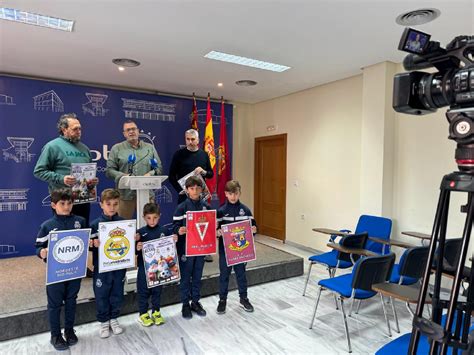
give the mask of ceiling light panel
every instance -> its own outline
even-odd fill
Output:
[[[205,58],[217,60],[251,67],[266,70],[277,72],[282,72],[292,68],[287,66],[258,60],[250,58],[243,57],[216,51],[211,51],[204,56]]]
[[[72,32],[74,23],[74,21],[37,14],[15,9],[0,7],[0,19],[21,23],[33,25],[55,29],[65,31]]]

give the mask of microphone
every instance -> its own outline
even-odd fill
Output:
[[[136,155],[133,153],[128,156],[128,173],[130,176],[133,175],[133,168],[135,164],[136,159]]]

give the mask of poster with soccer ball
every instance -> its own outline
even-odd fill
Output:
[[[216,254],[217,250],[216,235],[216,210],[206,210],[204,211],[188,211],[186,214],[186,248],[185,252],[186,256],[198,256]]]
[[[172,236],[166,236],[143,243],[142,252],[146,278],[147,287],[150,288],[179,281],[180,279],[180,274],[178,258],[175,243]]]
[[[248,220],[239,222],[224,225],[221,227],[227,266],[231,266],[242,263],[256,260],[256,254],[251,222]]]
[[[46,275],[46,285],[62,282],[85,277],[86,275],[88,252],[88,246],[91,229],[75,229],[73,230],[52,231],[49,235]]]
[[[99,271],[100,273],[133,267],[135,267],[135,246],[136,220],[121,220],[123,221],[102,222],[98,224],[99,244]]]
[[[93,181],[96,177],[97,167],[97,163],[71,163],[71,175],[75,177],[76,181],[72,187],[73,203],[78,204],[93,202],[97,200],[97,188]]]

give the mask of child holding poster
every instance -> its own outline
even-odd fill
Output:
[[[160,217],[160,206],[154,203],[146,203],[143,208],[143,216],[147,225],[137,230],[137,241],[136,252],[138,256],[138,264],[137,287],[139,306],[139,321],[143,326],[148,327],[154,324],[159,325],[163,324],[165,321],[160,311],[160,302],[162,286],[148,288],[147,280],[145,272],[145,266],[142,253],[143,243],[149,241],[163,237],[169,234],[167,230],[158,224]],[[148,309],[150,296],[152,305],[151,316]],[[177,241],[177,235],[173,240]]]
[[[249,301],[247,294],[246,263],[237,264],[230,267],[227,266],[224,248],[223,238],[219,238],[219,267],[220,271],[219,282],[219,301],[216,313],[221,314],[225,313],[228,290],[229,277],[233,267],[237,280],[241,307],[248,312],[253,312],[254,308]],[[234,180],[229,180],[225,186],[225,195],[228,200],[217,210],[218,232],[219,236],[221,226],[227,224],[246,220],[250,220],[252,224],[252,233],[257,233],[256,224],[251,211],[247,206],[240,202],[241,187],[238,181]]]
[[[100,338],[106,338],[110,336],[110,327],[115,335],[121,334],[123,330],[117,319],[120,314],[120,310],[123,301],[124,287],[124,282],[126,269],[112,271],[99,273],[99,262],[98,249],[100,245],[98,234],[99,223],[104,222],[120,221],[124,219],[117,214],[120,200],[120,194],[118,190],[109,188],[102,192],[100,205],[103,211],[100,217],[96,218],[91,224],[91,248],[93,256],[94,273],[93,274],[93,286],[96,304],[96,319],[100,322],[99,331]]]
[[[200,316],[205,316],[206,312],[199,301],[200,300],[201,280],[205,261],[204,260],[205,256],[186,256],[185,250],[186,242],[186,211],[200,211],[210,209],[210,206],[200,198],[203,189],[202,180],[195,176],[191,176],[186,180],[185,187],[187,199],[178,205],[173,217],[174,224],[173,229],[174,233],[178,235],[177,250],[181,274],[180,289],[182,305],[182,314],[183,318],[188,319],[192,318],[192,310]],[[189,304],[190,298],[192,302]]]
[[[76,299],[81,285],[81,278],[46,285],[48,317],[51,334],[51,343],[56,350],[65,350],[79,341],[73,328],[75,320]],[[62,230],[66,230],[87,228],[86,221],[83,217],[72,215],[71,213],[73,205],[72,197],[72,193],[70,189],[56,189],[51,192],[51,206],[55,213],[53,217],[42,223],[36,239],[35,247],[37,256],[46,261],[48,250],[49,233],[54,230],[58,231]],[[63,301],[65,306],[65,320],[64,339],[61,333],[60,316]]]

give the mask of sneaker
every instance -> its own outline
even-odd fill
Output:
[[[148,327],[154,324],[154,323],[150,316],[148,312],[141,315],[140,315],[138,320],[143,326]]]
[[[184,303],[182,309],[182,317],[186,319],[190,319],[192,318],[192,314],[190,305],[188,303]]]
[[[217,311],[218,314],[224,314],[226,310],[226,299],[220,299],[218,304]]]
[[[117,335],[123,333],[124,330],[123,329],[120,325],[117,319],[111,319],[110,322],[110,326],[114,335]]]
[[[193,302],[195,301],[191,302],[191,310],[195,312],[200,316],[206,316],[207,313],[206,312],[200,303],[201,302]]]
[[[100,338],[108,338],[110,335],[110,325],[108,321],[106,322],[102,322],[101,321],[99,330]]]
[[[213,262],[213,258],[212,255],[206,255],[204,258],[205,262]]]
[[[153,320],[155,325],[160,325],[165,323],[165,321],[162,315],[161,315],[160,311],[154,311],[151,316]]]
[[[65,340],[69,346],[71,346],[77,344],[78,340],[77,336],[75,334],[75,330],[73,329],[65,329],[64,334]]]
[[[50,342],[57,351],[63,351],[69,349],[69,346],[65,340],[61,335],[57,336],[52,336]]]
[[[253,312],[254,310],[254,308],[249,301],[248,298],[241,298],[240,300],[240,304],[243,309],[248,312]]]

